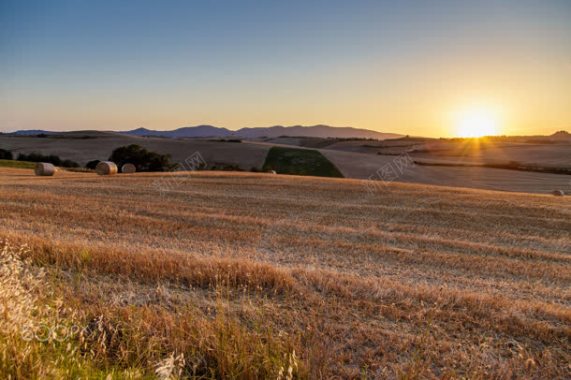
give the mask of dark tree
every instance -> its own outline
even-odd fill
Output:
[[[62,160],[60,164],[61,167],[73,168],[77,168],[81,166],[76,162],[71,160]]]
[[[120,147],[114,150],[108,160],[115,162],[119,168],[126,163],[130,163],[136,166],[138,172],[156,172],[169,171],[175,168],[176,165],[173,165],[170,161],[170,155],[164,155],[146,150],[145,148],[135,144],[131,144],[131,145]]]
[[[88,170],[89,169],[95,170],[96,167],[99,162],[102,162],[99,160],[94,160],[87,162],[85,166]]]
[[[61,160],[59,156],[55,155],[43,155],[40,153],[32,152],[34,153],[26,154],[20,153],[17,159],[18,161],[39,162],[43,162],[50,163],[56,166],[65,167],[75,168],[80,166],[79,164],[71,160]]]
[[[2,149],[0,149],[0,159],[9,160],[13,160],[13,156],[11,151]]]

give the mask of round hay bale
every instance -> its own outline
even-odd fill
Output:
[[[566,193],[562,190],[555,190],[551,193],[555,196],[564,196],[565,194]]]
[[[35,175],[40,176],[52,176],[56,173],[56,169],[54,165],[50,163],[45,163],[40,162],[36,163],[34,171],[35,171]]]
[[[127,164],[122,165],[121,169],[121,173],[131,174],[136,172],[136,167],[135,165],[130,163],[125,163]]]
[[[96,173],[100,175],[113,175],[117,173],[118,171],[116,164],[110,161],[102,161],[97,164],[97,165],[95,169]]]
[[[276,174],[278,173],[274,170],[269,170],[268,173],[272,174]]]

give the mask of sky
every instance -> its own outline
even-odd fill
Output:
[[[0,0],[0,132],[22,129],[70,130],[126,130],[141,127],[163,131],[202,123],[229,128],[327,124],[422,136],[457,136],[461,125],[492,127],[500,134],[549,134],[562,129],[571,130],[571,0],[489,0],[471,1],[451,0],[347,1],[155,0]]]

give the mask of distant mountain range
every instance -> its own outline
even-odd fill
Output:
[[[277,126],[262,128],[245,128],[235,131],[208,125],[198,125],[200,126],[185,127],[168,131],[159,131],[140,128],[130,131],[118,132],[124,134],[138,136],[158,136],[174,138],[209,137],[235,137],[249,139],[253,139],[265,137],[272,138],[283,136],[309,137],[330,138],[360,138],[385,139],[398,138],[403,136],[398,134],[377,132],[365,129],[360,129],[348,127],[334,127],[325,125],[307,126],[293,126],[287,127],[281,126]]]
[[[9,135],[26,136],[34,136],[42,134],[48,134],[59,133],[57,132],[52,132],[44,130],[17,130],[19,131],[9,133],[5,133]]]
[[[224,128],[207,125],[198,125],[163,131],[140,128],[128,131],[117,131],[116,133],[133,136],[150,137],[185,138],[241,138],[245,139],[274,138],[282,136],[299,137],[336,138],[367,138],[383,140],[403,137],[403,135],[391,133],[384,133],[365,129],[361,129],[349,127],[334,127],[325,125],[305,126],[293,126],[287,127],[281,126],[277,126],[257,128],[245,128],[235,131]],[[7,134],[19,136],[27,136],[57,134],[64,133],[44,130],[21,130]]]
[[[151,136],[175,138],[209,137],[221,137],[232,136],[233,131],[223,128],[207,125],[198,125],[200,126],[184,127],[173,130],[164,131],[152,130],[144,128],[140,128],[128,131],[119,131],[118,133],[135,136]]]
[[[238,138],[247,139],[274,138],[283,136],[296,137],[339,138],[366,138],[382,140],[400,138],[405,136],[399,134],[379,132],[365,129],[361,129],[349,127],[334,127],[325,125],[305,126],[289,126],[291,127],[278,126],[255,128],[245,128],[235,131],[224,128],[207,125],[200,125],[196,126],[184,127],[173,130],[163,131],[140,128],[128,131],[106,132],[99,133],[117,133],[125,135],[145,137],[188,138]],[[37,129],[35,130],[21,130],[7,134],[9,135],[26,136],[62,134],[67,134],[83,132],[87,133],[88,131],[64,132],[57,132]],[[527,136],[527,138],[546,139],[556,142],[564,142],[571,141],[571,135],[566,131],[560,131],[548,136]]]

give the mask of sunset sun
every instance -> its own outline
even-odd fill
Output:
[[[481,108],[474,108],[463,111],[459,114],[456,121],[456,134],[460,137],[478,137],[496,135],[498,135],[499,123],[497,114],[492,110]]]

